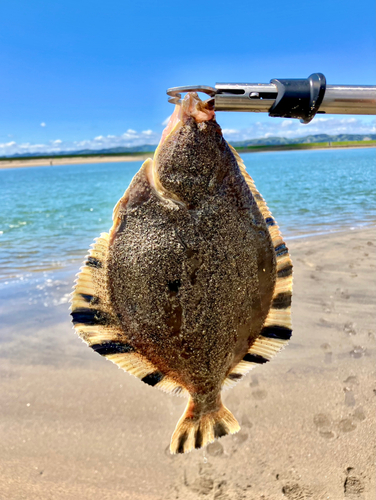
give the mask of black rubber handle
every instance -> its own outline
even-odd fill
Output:
[[[326,79],[324,75],[320,73],[314,73],[306,79],[273,79],[270,83],[276,85],[278,90],[277,98],[269,111],[269,116],[275,117],[294,118],[299,118],[302,123],[309,123],[313,118],[319,109],[325,95],[326,83]]]

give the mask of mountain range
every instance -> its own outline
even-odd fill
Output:
[[[273,146],[295,144],[304,144],[326,142],[359,141],[366,140],[376,140],[376,134],[369,134],[365,135],[357,134],[341,134],[335,135],[318,134],[314,135],[309,135],[302,137],[293,138],[275,137],[262,138],[231,142],[232,146],[236,148],[246,148],[252,146]],[[88,149],[73,151],[48,152],[24,153],[20,154],[8,155],[7,158],[34,157],[73,156],[96,155],[119,154],[124,154],[148,152],[152,152],[156,149],[157,145],[142,145],[131,147],[117,147],[105,149],[94,150]]]

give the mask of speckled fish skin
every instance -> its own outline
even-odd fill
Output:
[[[73,322],[78,333],[93,349],[150,385],[169,392],[183,392],[189,396],[188,405],[173,434],[171,445],[171,453],[183,453],[203,446],[221,436],[238,431],[240,427],[231,412],[221,404],[221,389],[237,381],[253,366],[267,362],[291,337],[290,307],[291,303],[292,264],[275,222],[245,169],[239,156],[226,142],[210,108],[192,92],[186,96],[181,107],[177,106],[153,159],[145,162],[114,210],[114,223],[109,235],[103,233],[96,243],[78,278],[72,301]]]
[[[275,254],[265,222],[227,144],[222,138],[221,130],[215,121],[196,123],[195,118],[188,118],[174,138],[163,145],[158,155],[158,174],[161,185],[182,203],[175,203],[156,196],[142,172],[135,178],[129,190],[129,198],[118,213],[122,221],[113,237],[109,254],[108,274],[112,300],[130,343],[165,374],[189,390],[195,404],[200,403],[197,413],[213,411],[223,381],[230,369],[242,359],[248,350],[250,342],[259,334],[270,306],[275,280]]]

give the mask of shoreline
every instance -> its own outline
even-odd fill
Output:
[[[34,167],[51,166],[57,166],[79,164],[102,163],[131,162],[140,161],[144,161],[148,158],[154,156],[148,152],[144,154],[124,155],[111,156],[113,155],[83,156],[61,158],[47,157],[44,159],[28,159],[12,160],[0,159],[0,170],[6,169]],[[293,145],[279,146],[267,146],[255,147],[250,149],[244,148],[235,149],[239,154],[252,153],[274,152],[293,151],[331,150],[356,149],[361,149],[376,148],[376,144],[369,144],[339,145],[310,147],[308,143],[307,147],[297,147]]]
[[[75,158],[70,157],[64,158],[50,158],[36,160],[31,158],[31,159],[14,160],[6,161],[4,160],[0,161],[0,169],[24,168],[42,166],[53,166],[64,165],[79,164],[102,163],[129,162],[140,161],[144,161],[152,155],[148,154],[116,156],[104,156],[100,155],[91,157],[85,157],[83,156]]]

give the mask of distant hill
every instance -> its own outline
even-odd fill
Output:
[[[158,145],[140,145],[142,146],[128,147],[118,147],[106,149],[94,150],[89,149],[73,151],[46,152],[26,153],[10,155],[6,156],[9,158],[23,157],[41,157],[45,156],[50,157],[56,156],[87,155],[96,155],[119,154],[139,153],[146,152],[154,152],[157,146]]]
[[[236,148],[246,148],[250,146],[273,146],[295,144],[307,144],[311,143],[349,141],[376,140],[376,134],[341,134],[335,135],[318,134],[295,138],[273,137],[253,139],[249,139],[242,141],[231,141],[231,145]],[[131,147],[120,147],[96,150],[87,149],[83,150],[71,151],[49,152],[25,153],[5,156],[8,158],[44,157],[65,156],[104,155],[112,155],[151,152],[155,151],[157,145],[143,145]]]
[[[302,137],[293,138],[273,137],[246,140],[231,142],[231,145],[236,148],[245,148],[251,146],[270,146],[296,144],[304,144],[326,142],[358,141],[367,140],[376,140],[376,134],[369,134],[365,135],[357,134],[341,134],[337,135],[318,134],[314,135],[310,135]]]

